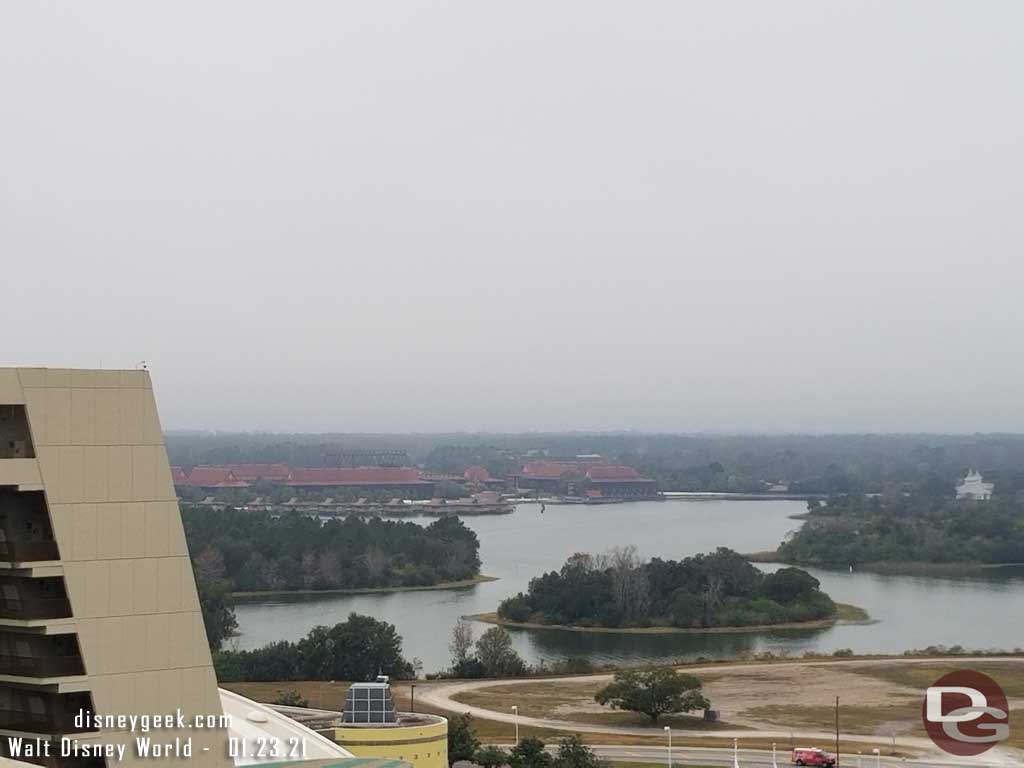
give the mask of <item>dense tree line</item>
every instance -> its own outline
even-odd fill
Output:
[[[231,584],[225,577],[223,559],[218,551],[206,547],[198,555],[193,557],[192,561],[198,596],[208,640],[211,650],[215,651],[221,648],[224,642],[236,633],[237,621],[231,599]]]
[[[785,568],[767,576],[736,553],[723,547],[711,554],[699,555],[678,561],[657,559],[641,562],[632,548],[623,548],[602,556],[578,554],[568,559],[562,568],[532,579],[527,593],[521,593],[502,602],[497,613],[503,619],[518,622],[613,627],[673,626],[683,628],[762,625],[813,620],[835,615],[835,603],[819,589],[819,581],[797,568]]]
[[[992,563],[1024,563],[1024,502],[1010,496],[996,496],[988,501],[938,499],[921,494],[907,496],[898,494],[879,497],[852,496],[834,497],[825,504],[809,502],[809,518],[794,536],[780,546],[779,554],[785,561],[801,564],[851,564],[881,562],[917,562],[940,563],[963,562]]]
[[[184,505],[182,513],[193,564],[208,574],[209,580],[235,591],[301,590],[424,586],[472,577],[480,573],[479,544],[476,534],[455,517],[440,518],[426,527],[414,523],[352,517],[324,522],[294,513],[276,519],[265,513],[226,509],[221,511]]]
[[[431,472],[451,474],[461,474],[467,466],[483,466],[495,477],[509,476],[520,470],[522,466],[520,458],[515,451],[484,444],[462,444],[440,443],[424,458],[424,466]]]
[[[370,681],[381,673],[397,679],[415,678],[415,666],[402,656],[402,640],[393,625],[367,616],[352,613],[347,620],[332,627],[322,626],[314,627],[306,637],[297,642],[281,641],[250,651],[220,651],[214,654],[215,671],[220,682],[318,680]]]

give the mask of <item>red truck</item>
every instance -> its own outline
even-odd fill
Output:
[[[793,750],[791,761],[794,764],[800,766],[814,766],[824,768],[834,768],[836,761],[835,756],[819,748],[797,748]]]

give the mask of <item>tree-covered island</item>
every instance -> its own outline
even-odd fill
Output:
[[[317,590],[351,590],[424,587],[468,580],[480,576],[479,542],[476,534],[455,517],[443,517],[426,526],[377,518],[365,519],[354,516],[326,522],[292,513],[277,518],[266,513],[228,509],[217,511],[185,505],[182,512],[187,541],[196,570],[225,582],[231,592],[250,592]]]
[[[676,561],[657,558],[643,562],[632,548],[622,548],[603,555],[577,554],[569,558],[561,569],[532,579],[527,590],[503,601],[496,612],[499,622],[591,628],[648,628],[707,629],[780,625],[828,620],[837,617],[837,604],[819,588],[818,580],[798,568],[784,568],[772,574],[764,574],[742,556],[726,548]]]

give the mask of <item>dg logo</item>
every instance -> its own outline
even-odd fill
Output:
[[[1009,737],[1009,709],[1006,695],[996,681],[984,674],[971,670],[962,670],[945,675],[927,690],[922,709],[922,715],[926,731],[937,746],[950,754],[963,757],[981,755]]]

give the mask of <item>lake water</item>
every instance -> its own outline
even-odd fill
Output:
[[[480,537],[483,572],[500,580],[462,589],[320,597],[281,597],[236,606],[240,635],[234,642],[239,648],[252,648],[280,639],[297,640],[316,625],[342,622],[352,611],[392,622],[403,637],[405,656],[420,658],[427,673],[448,665],[450,630],[462,615],[494,610],[502,599],[525,589],[531,577],[559,568],[573,552],[603,552],[614,546],[635,544],[643,557],[680,558],[726,546],[741,552],[770,550],[802,524],[789,516],[805,511],[803,501],[700,500],[694,501],[640,502],[601,506],[549,506],[543,515],[538,505],[520,505],[511,515],[463,518]],[[891,576],[810,569],[834,599],[866,608],[877,623],[812,630],[786,630],[714,634],[634,635],[594,634],[552,630],[511,630],[517,650],[530,662],[585,655],[600,663],[639,663],[698,657],[725,657],[746,651],[830,651],[847,647],[859,652],[895,653],[936,644],[1008,649],[1024,645],[1024,579],[1020,575],[986,579]],[[478,635],[487,625],[477,624]]]

